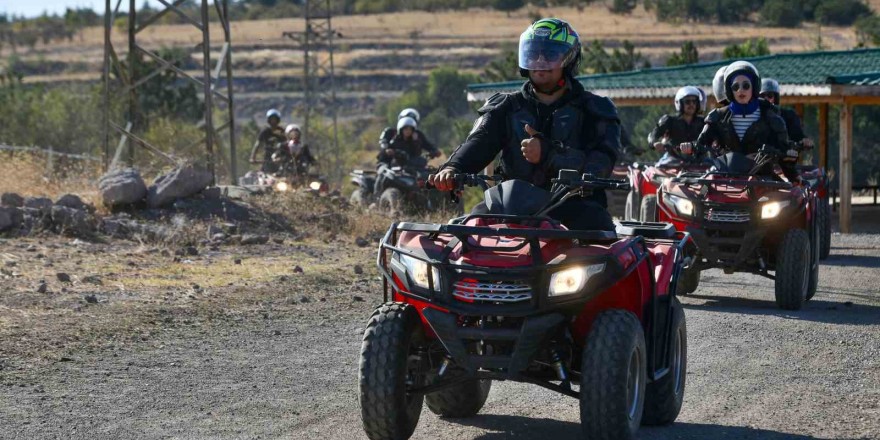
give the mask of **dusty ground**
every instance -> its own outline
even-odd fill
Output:
[[[357,247],[350,237],[327,241],[310,239],[246,247],[225,247],[178,259],[147,246],[126,242],[91,244],[55,238],[0,241],[0,412],[1,438],[295,438],[362,439],[356,388],[357,361],[362,329],[373,306],[382,300],[374,264],[374,246]],[[688,321],[690,353],[686,398],[682,414],[673,426],[642,430],[641,439],[827,439],[880,438],[880,295],[880,235],[835,236],[831,257],[821,268],[819,293],[801,312],[782,312],[773,305],[771,281],[743,275],[725,276],[717,272],[706,272],[698,294],[684,299]],[[480,417],[446,422],[425,411],[414,439],[578,438],[577,402],[532,386],[497,382]],[[55,274],[70,273],[71,283],[61,283]],[[47,293],[37,293],[40,279],[47,280]],[[355,274],[354,264],[361,265],[365,273]]]

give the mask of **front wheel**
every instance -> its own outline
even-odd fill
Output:
[[[414,431],[420,418],[424,398],[422,394],[413,395],[408,392],[406,384],[416,382],[420,374],[419,366],[418,344],[424,341],[419,315],[413,307],[400,303],[386,303],[379,307],[369,319],[362,343],[359,367],[359,394],[363,427],[370,440],[393,440],[408,439]]]
[[[383,214],[384,213],[393,216],[400,212],[403,196],[402,192],[396,188],[387,188],[382,193],[379,200],[379,208]]]
[[[657,206],[657,195],[647,195],[642,198],[640,209],[640,221],[645,222],[655,222],[657,218],[656,214]]]
[[[692,267],[688,269],[682,269],[677,283],[676,290],[676,295],[686,295],[695,292],[699,286],[701,271],[695,267]]]
[[[620,310],[607,310],[597,317],[588,336],[582,357],[581,374],[580,415],[583,432],[588,439],[628,440],[633,439],[641,423],[645,400],[646,372],[646,348],[643,330],[638,318],[631,312]]]
[[[806,298],[809,284],[811,267],[810,240],[806,231],[802,229],[792,229],[787,231],[776,249],[775,299],[778,306],[785,310],[797,310],[801,309]]]
[[[363,188],[356,188],[352,193],[350,197],[350,205],[362,207],[367,206],[365,192]]]
[[[632,221],[637,220],[634,216],[634,209],[636,197],[635,191],[630,190],[626,198],[624,216],[624,220],[628,221]]]
[[[668,372],[662,377],[646,386],[646,399],[643,420],[644,425],[664,425],[672,423],[677,417],[682,407],[687,369],[687,332],[684,311],[678,299],[674,298],[672,303],[673,311],[672,328],[669,350],[670,363]]]

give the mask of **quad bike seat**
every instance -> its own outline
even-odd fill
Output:
[[[629,221],[621,221],[616,228],[616,232],[620,235],[636,236],[639,235],[646,238],[657,239],[674,239],[676,231],[673,225],[669,223],[643,222]]]

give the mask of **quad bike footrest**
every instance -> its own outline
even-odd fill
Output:
[[[503,370],[510,379],[526,369],[544,341],[558,329],[565,321],[564,315],[557,313],[527,317],[519,329],[486,329],[458,326],[458,315],[426,307],[422,312],[423,316],[454,360],[455,364],[472,374],[481,369]],[[513,341],[514,349],[510,355],[484,355],[468,353],[466,341],[476,340],[491,341]]]

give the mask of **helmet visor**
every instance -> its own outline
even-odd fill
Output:
[[[519,47],[518,62],[520,68],[527,70],[551,70],[564,67],[570,60],[573,45],[564,42],[534,37],[525,33],[521,36]]]

